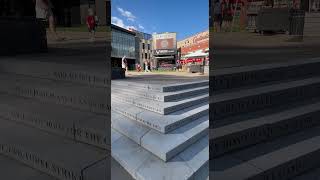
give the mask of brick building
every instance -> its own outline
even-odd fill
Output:
[[[177,46],[179,50],[180,54],[180,57],[182,57],[186,55],[200,50],[203,52],[208,52],[209,50],[209,30],[205,30],[207,31],[204,31],[192,36],[177,42]]]

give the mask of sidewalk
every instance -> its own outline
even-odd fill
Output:
[[[91,43],[90,39],[90,35],[89,32],[77,32],[63,31],[59,31],[57,32],[60,37],[62,37],[66,38],[65,40],[61,41],[57,41],[55,40],[53,35],[51,32],[47,31],[47,37],[48,45],[62,44],[79,43]],[[102,42],[102,41],[106,42],[107,38],[107,32],[96,32],[95,41],[96,42]]]
[[[161,76],[174,77],[190,77],[195,78],[199,77],[199,78],[203,77],[204,78],[208,77],[208,74],[205,74],[201,75],[200,73],[196,73],[180,72],[168,71],[167,73],[166,71],[162,72],[153,71],[151,72],[142,72],[130,71],[126,73],[127,78],[128,77],[150,77],[148,78]]]
[[[304,37],[303,41],[299,37],[291,36],[285,34],[263,35],[257,33],[243,32],[223,32],[219,33],[211,33],[210,40],[210,47],[223,48],[270,48],[283,47],[281,48],[288,47],[302,47],[313,46],[317,45],[320,46],[320,37]]]

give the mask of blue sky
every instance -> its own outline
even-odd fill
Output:
[[[121,26],[125,28],[134,28],[140,31],[152,34],[152,33],[171,32],[177,32],[177,36],[178,40],[182,39],[197,33],[208,29],[208,21],[209,15],[208,4],[208,0],[111,0],[112,8],[112,23]]]

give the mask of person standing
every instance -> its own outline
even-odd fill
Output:
[[[97,24],[95,18],[94,12],[93,9],[89,8],[88,11],[88,15],[86,19],[86,23],[91,37],[91,39],[90,37],[91,41],[94,41],[95,40],[95,36],[96,24]]]
[[[221,31],[222,21],[222,10],[220,0],[215,0],[214,5],[213,13],[214,15],[214,24],[216,32],[220,32]]]
[[[150,60],[147,60],[148,62],[149,71],[152,72],[152,64]]]
[[[125,55],[122,59],[122,68],[126,73],[128,69],[127,66],[127,62],[126,57]]]
[[[36,17],[36,18],[41,20],[43,21],[47,21],[49,24],[49,28],[50,30],[53,34],[55,39],[58,40],[63,40],[66,38],[60,38],[57,33],[56,30],[55,18],[54,15],[53,10],[53,6],[50,0],[34,0],[35,5]]]
[[[145,67],[145,72],[150,72],[149,68],[149,64],[147,60],[144,61]]]

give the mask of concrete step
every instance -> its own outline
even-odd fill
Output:
[[[214,120],[218,120],[224,118],[237,115],[238,114],[252,112],[274,106],[279,106],[284,104],[296,102],[314,98],[319,97],[320,85],[320,76],[311,78],[283,83],[270,85],[247,89],[241,90],[240,91],[223,93],[215,95],[210,98],[210,103],[214,105],[214,108],[211,114],[215,117]]]
[[[305,24],[314,23],[319,23],[320,21],[320,16],[316,17],[305,17]]]
[[[0,163],[1,179],[6,180],[57,180],[57,179],[51,176],[36,170],[21,163],[15,160],[14,160],[2,155],[0,155]]]
[[[167,115],[163,115],[153,112],[122,102],[116,101],[112,101],[112,110],[140,123],[146,126],[158,131],[162,133],[167,133],[176,129],[194,120],[204,116],[208,115],[209,111],[209,107],[208,103],[204,103],[197,105],[192,106],[184,109]]]
[[[216,92],[222,90],[226,90],[234,88],[238,88],[248,86],[263,84],[263,83],[280,81],[284,80],[300,78],[314,76],[319,76],[320,74],[318,70],[320,66],[320,58],[315,58],[311,59],[304,59],[297,61],[257,65],[236,67],[220,69],[216,69],[210,73],[210,80],[212,83],[211,89]]]
[[[195,88],[199,87],[208,86],[210,81],[206,80],[199,80],[195,81],[195,80],[188,82],[182,83],[178,81],[168,84],[168,82],[163,80],[160,82],[154,81],[150,81],[146,80],[141,83],[142,82],[132,82],[125,80],[113,80],[111,83],[112,86],[115,86],[120,87],[125,89],[136,88],[147,91],[162,92],[171,92],[178,91]]]
[[[305,32],[312,30],[318,30],[319,32],[320,28],[319,22],[320,22],[318,18],[317,22],[308,22],[304,24],[304,31],[307,31]]]
[[[296,177],[292,178],[292,180],[320,180],[320,175],[319,177],[320,171],[320,167],[317,167],[317,169],[313,169],[302,174]]]
[[[107,151],[98,149],[87,145],[46,133],[42,131],[37,131],[36,129],[25,126],[6,120],[0,119],[0,153],[27,165],[33,168],[55,177],[62,180],[76,180],[107,179],[107,171],[109,158]]]
[[[226,153],[244,148],[255,144],[264,142],[272,140],[279,137],[284,136],[313,127],[320,126],[320,122],[318,118],[320,115],[320,102],[318,102],[298,107],[296,107],[272,114],[267,115],[223,126],[211,129],[210,130],[210,146],[212,146],[213,150],[210,154],[212,158],[220,156]]]
[[[208,156],[209,152],[208,137],[207,135],[180,153],[169,161],[165,162],[146,150],[136,143],[125,136],[112,129],[111,139],[112,145],[112,157],[122,165],[131,175],[134,179],[145,180],[159,180],[168,179],[191,180],[206,180],[202,178],[207,178],[208,174]]]
[[[320,127],[310,129],[288,136],[275,139],[274,141],[261,144],[239,151],[214,159],[210,159],[210,178],[218,180],[230,180],[261,179],[290,179],[300,174],[316,167],[320,167]]]
[[[305,14],[305,18],[307,19],[312,18],[320,18],[320,17],[319,13],[315,12],[309,12]]]
[[[112,128],[116,130],[144,148],[164,161],[167,161],[174,157],[177,154],[204,136],[208,135],[209,119],[208,115],[200,118],[189,123],[169,133],[165,134],[159,132],[130,119],[123,115],[113,112],[112,117]]]
[[[160,93],[162,92],[145,91],[138,88],[123,88],[115,85],[113,86],[112,87],[112,94],[115,94],[125,96],[129,96],[137,98],[144,98],[156,101],[164,102],[168,102],[183,99],[202,94],[208,94],[209,90],[209,86],[200,87],[184,90],[172,92],[168,92]]]
[[[53,104],[45,104],[40,102],[36,102],[29,99],[13,97],[15,96],[0,95],[1,102],[0,103],[0,117],[12,121],[36,128],[48,132],[84,143],[96,146],[100,148],[111,150],[109,136],[110,132],[110,128],[106,128],[110,125],[110,116],[103,116],[88,112],[80,112]]]
[[[110,96],[107,95],[107,88],[93,88],[79,85],[71,84],[48,80],[42,79],[31,78],[27,78],[22,76],[16,76],[0,74],[0,83],[7,85],[1,87],[0,91],[3,93],[8,93],[8,94],[36,99],[40,101],[51,103],[59,104],[76,109],[84,111],[87,111],[99,114],[106,114],[108,109],[110,109]],[[105,99],[100,97],[106,97]]]
[[[128,172],[115,160],[113,159],[115,158],[111,158],[111,180],[119,180],[117,179],[124,180],[134,180]]]
[[[95,68],[88,66],[79,65],[62,63],[50,62],[44,60],[42,61],[33,61],[29,59],[26,61],[18,60],[14,58],[8,58],[0,60],[0,73],[7,73],[23,75],[37,78],[41,78],[68,82],[77,83],[85,85],[92,86],[111,87],[111,81],[110,77],[112,75],[107,73],[107,67]]]
[[[111,97],[112,101],[121,101],[126,103],[129,104],[154,112],[164,115],[166,115],[189,107],[209,101],[209,94],[203,94],[191,97],[187,99],[180,100],[172,102],[159,102],[151,100],[144,98],[137,98],[130,96],[124,96],[120,94],[112,94]]]

